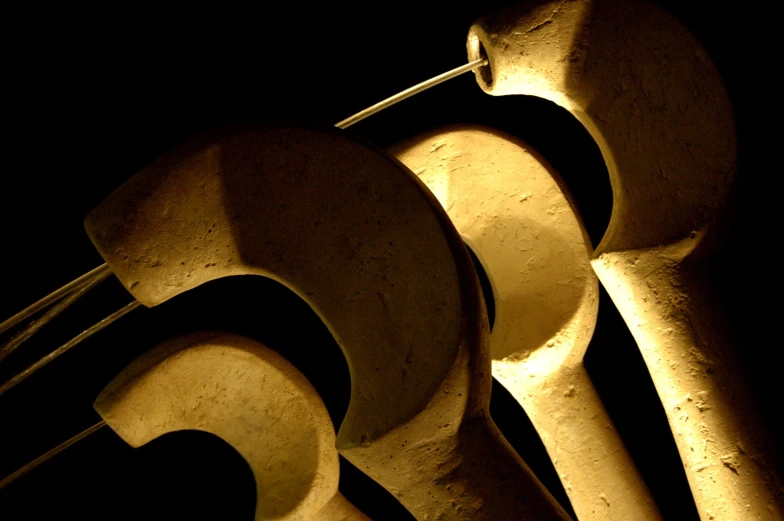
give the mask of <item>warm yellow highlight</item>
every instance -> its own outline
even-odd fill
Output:
[[[297,369],[276,353],[256,342],[240,336],[223,334],[202,334],[177,339],[164,343],[136,360],[111,382],[95,401],[95,408],[110,427],[131,446],[138,447],[166,433],[182,430],[200,430],[214,434],[228,443],[244,457],[254,474],[257,491],[256,520],[305,521],[369,521],[338,492],[339,466],[333,427],[326,409],[315,390]]]
[[[759,443],[754,423],[746,422],[754,408],[743,388],[738,393],[738,365],[726,353],[727,341],[716,333],[720,328],[712,309],[714,303],[701,287],[699,275],[684,270],[677,257],[671,258],[659,249],[603,254],[591,263],[630,327],[653,378],[678,446],[694,496],[711,502],[701,505],[706,519],[780,520],[783,505],[775,499],[776,490],[767,491],[766,486],[776,487],[774,461],[769,461],[758,451]],[[693,323],[695,316],[704,322]],[[730,518],[726,512],[739,513]]]
[[[460,233],[481,261],[491,282],[495,296],[496,318],[490,341],[494,375],[520,403],[536,427],[561,478],[579,520],[603,520],[651,521],[662,518],[583,366],[583,358],[596,324],[598,283],[590,265],[591,246],[578,216],[572,207],[556,174],[522,143],[509,136],[482,127],[454,127],[416,137],[393,148],[395,155],[418,175],[437,196]]]
[[[784,484],[775,467],[775,452],[740,374],[736,348],[730,340],[702,272],[713,225],[720,216],[734,174],[736,151],[731,105],[718,73],[698,41],[674,18],[648,2],[603,0],[567,2],[527,2],[477,21],[467,36],[469,57],[485,52],[491,65],[476,72],[477,81],[486,92],[496,95],[522,94],[539,96],[560,104],[580,120],[599,145],[608,168],[614,196],[612,219],[592,263],[637,341],[667,413],[700,515],[706,521],[767,521],[784,519]]]
[[[491,379],[488,325],[474,268],[460,238],[442,207],[412,174],[392,158],[337,131],[274,128],[201,137],[164,156],[125,183],[87,217],[86,226],[91,239],[119,279],[143,304],[156,305],[209,280],[236,274],[260,275],[278,279],[300,295],[320,316],[345,353],[352,378],[351,402],[336,441],[340,453],[397,497],[419,520],[472,521],[564,520],[566,515],[501,435],[489,415]]]

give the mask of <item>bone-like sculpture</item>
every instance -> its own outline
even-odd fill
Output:
[[[489,416],[490,368],[487,319],[471,259],[445,212],[418,180],[393,158],[334,131],[271,129],[239,131],[195,140],[162,157],[120,187],[86,218],[86,229],[96,247],[128,290],[145,305],[153,306],[214,278],[253,273],[280,280],[307,301],[326,323],[346,355],[352,380],[351,402],[337,438],[338,450],[360,469],[393,493],[418,519],[487,520],[564,519],[568,517],[506,442]]]
[[[735,169],[736,148],[731,107],[720,77],[703,48],[677,20],[648,2],[603,0],[563,2],[531,2],[480,20],[469,30],[468,49],[470,58],[486,55],[490,64],[476,73],[479,86],[492,95],[524,94],[546,98],[569,110],[589,131],[601,149],[610,174],[614,197],[611,223],[594,254],[593,267],[619,309],[639,345],[667,413],[699,511],[704,519],[749,520],[782,519],[782,479],[772,467],[775,457],[744,384],[738,376],[737,348],[728,341],[704,277],[703,259],[710,248],[712,227],[719,215]]]
[[[339,466],[334,430],[328,414],[316,391],[297,369],[275,352],[250,339],[235,335],[215,333],[178,338],[161,345],[137,359],[113,380],[98,397],[94,406],[109,427],[131,446],[139,447],[166,433],[182,430],[200,430],[214,434],[228,443],[245,458],[255,476],[257,492],[256,519],[288,521],[365,521],[369,520],[338,492]]]
[[[495,293],[496,315],[491,338],[492,372],[524,408],[536,428],[562,480],[579,520],[626,520],[653,521],[662,517],[614,426],[582,363],[596,323],[598,283],[590,265],[591,244],[555,173],[522,143],[509,136],[482,127],[453,127],[427,133],[392,147],[390,151],[421,178],[443,205],[461,236],[482,261]]]

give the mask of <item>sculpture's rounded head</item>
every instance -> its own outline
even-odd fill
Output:
[[[178,338],[156,347],[132,363],[105,388],[95,402],[95,408],[108,425],[131,446],[138,447],[167,433],[184,430],[198,430],[212,433],[227,442],[243,456],[255,476],[257,492],[256,520],[308,521],[337,494],[339,467],[333,427],[325,407],[315,390],[301,373],[277,353],[250,339],[229,334],[201,334]]]
[[[591,245],[580,219],[556,173],[548,164],[525,144],[510,136],[495,130],[477,126],[453,126],[432,131],[397,144],[389,150],[421,178],[442,204],[460,234],[482,263],[492,287],[496,313],[491,338],[491,350],[494,372],[500,362],[522,363],[539,373],[546,373],[560,367],[565,358],[572,355],[575,361],[581,361],[592,335],[598,308],[598,283],[590,265]]]
[[[471,358],[471,375],[463,373],[465,386],[449,397],[460,413],[487,408],[491,380],[487,355],[482,343],[487,327],[477,280],[468,254],[445,212],[417,178],[394,158],[339,131],[286,128],[257,128],[210,134],[189,142],[159,159],[121,186],[87,217],[85,225],[93,243],[129,291],[145,305],[153,306],[210,280],[232,275],[259,275],[277,279],[301,296],[319,315],[345,354],[352,380],[351,402],[338,436],[339,447],[365,447],[394,428],[402,427],[426,409],[452,372],[460,356]]]
[[[470,28],[467,43],[469,59],[486,57],[490,64],[475,71],[480,88],[493,95],[524,94],[548,99],[571,112],[588,130],[600,148],[608,168],[614,196],[612,219],[596,253],[634,250],[691,241],[691,246],[681,248],[685,255],[691,252],[721,211],[734,173],[736,154],[734,124],[730,102],[719,74],[701,45],[679,21],[650,2],[637,1],[619,2],[598,0],[581,2],[561,1],[527,2],[482,18]]]

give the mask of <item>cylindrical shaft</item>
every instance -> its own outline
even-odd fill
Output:
[[[652,377],[671,427],[697,507],[705,519],[784,520],[784,481],[776,466],[778,448],[769,435],[751,392],[745,384],[742,360],[728,334],[702,267],[674,262],[653,249],[605,254],[593,264],[600,279],[613,299],[635,338]]]
[[[620,519],[627,521],[653,521],[663,519],[650,492],[626,448],[584,366],[580,363],[573,367],[563,366],[552,374],[535,379],[515,365],[494,367],[494,374],[522,406],[539,434],[569,497],[577,517],[586,521],[609,521]]]

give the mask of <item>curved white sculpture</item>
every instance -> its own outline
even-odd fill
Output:
[[[316,391],[298,370],[278,354],[255,341],[236,335],[215,333],[193,335],[168,341],[144,354],[113,379],[97,398],[94,407],[110,428],[132,447],[139,447],[167,433],[183,430],[200,430],[219,436],[241,454],[253,472],[257,491],[256,520],[305,521],[369,521],[338,492],[339,464],[334,431],[329,415]]]

